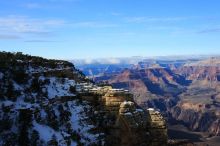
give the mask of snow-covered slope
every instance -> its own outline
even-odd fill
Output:
[[[74,68],[72,64],[64,61],[54,60],[48,60],[38,57],[34,57],[23,55],[19,53],[15,54],[7,53],[0,53],[1,62],[0,63],[0,145],[6,145],[4,146],[14,145],[12,146],[20,145],[24,146],[29,145],[34,146],[43,145],[55,145],[64,146],[68,145],[72,146],[83,145],[97,145],[104,142],[102,141],[103,134],[98,132],[93,131],[96,127],[90,119],[92,115],[90,114],[94,109],[88,102],[80,100],[77,96],[77,92],[75,90],[75,85],[81,81],[87,81],[84,75]]]

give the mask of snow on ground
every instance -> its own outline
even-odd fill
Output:
[[[0,73],[0,78],[1,80],[4,76],[4,75],[1,71]]]
[[[40,66],[36,67],[35,68],[30,65],[26,71],[26,73],[30,73],[34,74],[35,73],[40,73],[50,71],[58,71],[72,69],[72,67],[67,67],[65,68],[61,66],[56,67],[58,68],[53,68],[53,69],[48,67],[44,67]]]
[[[37,122],[33,122],[33,126],[35,130],[39,132],[40,138],[46,142],[47,142],[52,139],[52,137],[54,134],[56,138],[59,143],[60,146],[66,146],[66,143],[63,136],[62,137],[61,133],[54,130],[50,127],[45,125],[38,124]]]
[[[44,70],[44,68],[40,66],[36,68],[34,68],[31,66],[30,65],[26,71],[26,73],[37,73],[45,71]]]
[[[79,134],[81,138],[81,142],[87,146],[93,142],[97,142],[97,137],[100,135],[96,135],[89,132],[95,126],[88,123],[86,111],[85,113],[84,108],[91,108],[86,104],[78,104],[77,101],[68,101],[69,111],[71,112],[71,116],[70,120],[72,128],[75,132]],[[26,89],[31,88],[32,79],[30,78],[26,84],[19,84],[13,81],[13,86],[15,91],[20,91],[21,95],[18,96],[16,102],[10,101],[9,100],[1,101],[0,105],[4,104],[6,106],[11,106],[13,113],[11,119],[16,120],[16,118],[20,109],[30,109],[34,111],[36,108],[40,108],[40,114],[42,119],[46,119],[47,115],[45,111],[38,102],[34,103],[29,102],[25,102],[25,98],[27,97],[37,98],[37,93],[33,93],[31,90],[26,95]],[[74,80],[70,80],[67,78],[48,77],[40,76],[38,81],[44,81],[49,78],[49,84],[44,85],[41,89],[48,93],[48,98],[51,99],[56,97],[67,96],[75,96],[75,94],[71,93],[69,90],[71,86],[75,86],[76,84]],[[60,130],[56,131],[52,128],[42,123],[37,123],[33,117],[33,129],[39,132],[40,138],[45,142],[49,142],[54,134],[60,146],[66,146],[65,138],[63,137],[68,137],[68,134]],[[41,67],[37,68],[32,68],[34,67],[29,66],[28,70],[25,72],[30,74],[33,73],[39,73],[45,71],[45,69]],[[12,128],[16,134],[17,128],[14,120]],[[72,141],[70,146],[77,146],[76,142]],[[4,78],[4,74],[0,72],[0,79]],[[59,111],[55,110],[56,115],[59,117]],[[46,70],[62,70],[62,68],[58,69],[48,69]],[[43,101],[44,106],[48,101],[47,100]]]
[[[143,112],[143,109],[136,109],[137,112]]]
[[[5,101],[0,102],[5,105],[3,106],[10,106],[14,104],[14,102],[7,100]]]
[[[68,103],[70,107],[70,111],[72,115],[71,118],[72,128],[73,126],[74,130],[80,133],[82,139],[82,143],[83,142],[88,144],[88,141],[85,139],[89,139],[90,142],[96,142],[98,135],[96,135],[89,133],[89,130],[92,128],[94,128],[94,125],[89,125],[88,123],[84,122],[83,123],[83,119],[86,119],[87,117],[84,111],[84,107],[80,105],[81,106],[77,106],[73,104],[72,105],[70,101],[69,103]],[[88,108],[88,105],[87,106]]]
[[[96,134],[89,133],[89,130],[95,126],[93,125],[89,125],[84,119],[88,118],[87,117],[85,112],[84,109],[86,106],[88,109],[88,105],[80,105],[76,102],[78,101],[69,101],[68,103],[69,111],[71,112],[71,116],[70,120],[72,127],[73,130],[80,135],[81,139],[81,142],[85,144],[86,146],[90,144],[92,143],[90,142],[97,142],[97,137],[100,135],[94,135]],[[70,135],[65,132],[60,130],[56,131],[54,130],[50,127],[49,126],[40,124],[35,121],[33,123],[33,129],[37,130],[39,133],[40,137],[43,141],[48,142],[50,139],[51,141],[52,136],[55,135],[58,142],[59,142],[60,146],[66,145],[65,140],[64,140],[67,135],[67,137]],[[76,142],[72,141],[71,144],[71,146],[76,146],[77,144]],[[46,114],[45,112],[41,110],[41,115]]]
[[[46,85],[46,86],[48,93],[48,97],[49,99],[61,96],[74,96],[76,95],[72,93],[71,94],[69,90],[70,86],[75,86],[75,81],[73,80],[64,79],[64,83],[62,85],[61,81],[62,83],[61,79],[56,78],[54,77],[50,77],[49,80],[50,80],[50,84],[48,85]]]
[[[19,91],[23,91],[23,87],[18,84],[14,81],[13,84],[14,90]]]

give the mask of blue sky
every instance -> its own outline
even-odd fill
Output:
[[[43,56],[49,58],[68,59],[91,58],[121,57],[138,56],[153,56],[176,55],[183,55],[216,54],[220,54],[220,0],[36,0],[0,0],[0,51],[19,51],[33,55]]]

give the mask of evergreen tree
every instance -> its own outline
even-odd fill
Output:
[[[28,129],[32,124],[32,114],[31,110],[27,109],[22,109],[21,111],[20,109],[19,116],[19,129],[18,144],[20,146],[29,146],[30,144],[29,134]]]
[[[53,135],[51,140],[48,142],[48,146],[58,146],[58,144],[57,139],[55,135]]]
[[[33,131],[31,135],[31,146],[39,146],[40,142],[39,140],[40,140],[39,134],[38,131],[34,130]]]
[[[52,109],[48,111],[47,112],[47,118],[48,126],[52,127],[54,130],[58,130],[59,128],[59,123],[57,119],[57,115],[56,117],[54,110]]]
[[[16,97],[14,97],[14,88],[13,83],[10,79],[8,82],[8,83],[6,95],[8,98],[9,99],[15,101],[16,101]]]

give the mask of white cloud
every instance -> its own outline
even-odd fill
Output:
[[[0,40],[7,40],[16,39],[20,39],[21,37],[16,35],[4,34],[0,34]]]
[[[88,58],[84,60],[85,65],[86,64],[90,64],[94,62],[94,60],[89,58]]]
[[[112,27],[116,27],[119,25],[110,23],[105,23],[93,21],[86,21],[84,22],[78,22],[70,24],[71,26],[76,27],[80,27],[95,28],[105,28]]]
[[[61,20],[53,19],[43,19],[31,18],[24,16],[17,16],[11,15],[13,16],[0,17],[0,30],[1,32],[10,33],[30,33],[38,35],[47,35],[56,28],[61,26],[65,24],[65,21]]]
[[[124,19],[128,22],[140,23],[145,22],[172,22],[186,20],[190,18],[186,17],[148,17],[142,16],[140,17],[127,17]]]
[[[85,64],[117,64],[121,63],[121,60],[118,58],[102,58],[94,59],[89,58],[81,60],[80,59],[80,63]]]
[[[114,58],[108,58],[110,59],[106,60],[108,63],[113,64],[119,64],[121,62],[120,59]]]
[[[117,27],[117,25],[115,24],[109,23],[105,23],[93,21],[75,22],[68,22],[64,20],[60,19],[46,19],[32,18],[25,16],[24,16],[10,15],[12,16],[0,17],[0,30],[1,32],[10,33],[26,33],[38,35],[43,35],[47,36],[53,32],[60,28],[66,28],[71,27],[76,28],[80,27],[87,28],[100,28]]]

